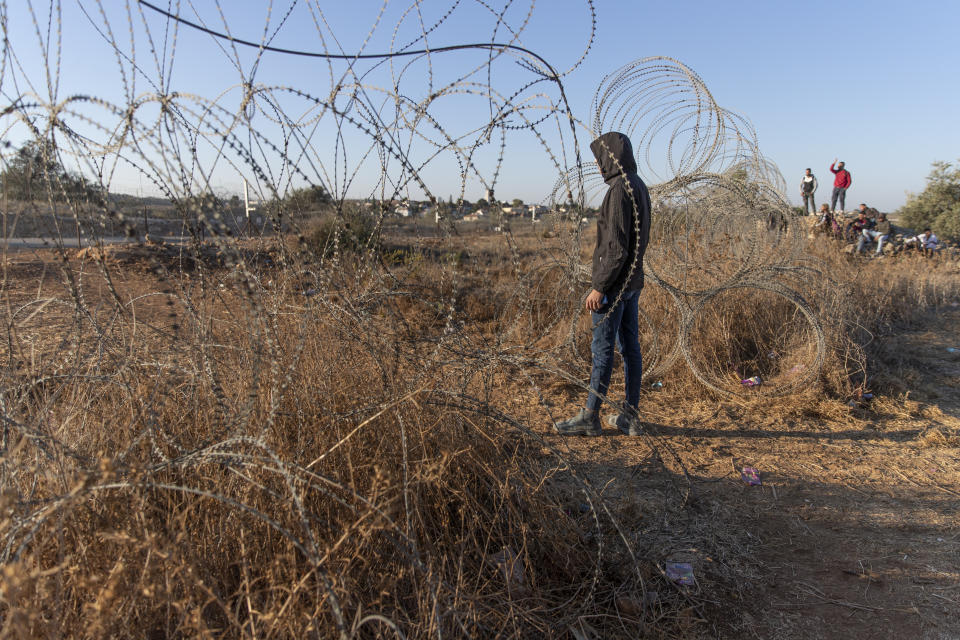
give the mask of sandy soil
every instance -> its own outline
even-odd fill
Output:
[[[960,361],[960,354],[946,349],[960,346],[960,309],[950,307],[928,315],[920,325],[899,335],[897,349],[910,355],[899,373],[918,383],[909,400],[864,402],[839,420],[786,420],[753,416],[746,410],[718,405],[714,410],[661,405],[656,392],[646,395],[641,411],[662,417],[649,427],[650,437],[626,438],[609,427],[602,438],[551,438],[554,442],[588,470],[593,485],[627,513],[630,503],[649,503],[650,491],[663,493],[667,501],[680,501],[684,492],[666,490],[656,476],[680,477],[684,466],[690,475],[679,482],[690,492],[683,509],[668,510],[669,528],[650,529],[647,548],[655,561],[690,560],[702,585],[690,594],[702,600],[708,634],[723,637],[788,638],[960,638]],[[759,469],[763,485],[748,487],[739,474],[744,465]],[[557,397],[558,410],[576,411],[577,404]]]

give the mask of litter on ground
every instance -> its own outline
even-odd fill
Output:
[[[752,467],[743,467],[741,471],[741,476],[744,482],[745,482],[749,485],[761,485],[761,481],[759,473],[757,469]]]
[[[669,579],[678,584],[690,586],[695,584],[695,579],[692,564],[684,562],[667,562],[665,566],[666,575]]]

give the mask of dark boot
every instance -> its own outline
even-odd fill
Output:
[[[555,429],[558,434],[566,436],[578,435],[595,436],[599,436],[602,431],[601,423],[597,412],[586,409],[582,409],[576,416],[570,419],[554,424]]]
[[[629,407],[624,406],[619,414],[607,416],[607,423],[619,429],[624,435],[635,436],[643,435],[642,425],[636,414],[636,410]]]

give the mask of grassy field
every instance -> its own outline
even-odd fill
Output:
[[[589,369],[589,319],[580,311],[591,232],[579,242],[562,223],[514,225],[510,232],[385,229],[376,251],[320,250],[316,233],[275,239],[12,253],[3,256],[1,293],[6,323],[2,352],[4,553],[0,592],[2,631],[6,637],[429,637],[688,638],[951,637],[958,635],[957,500],[960,496],[960,352],[960,272],[957,263],[909,255],[883,261],[858,260],[825,243],[805,247],[787,281],[797,300],[777,288],[724,288],[687,318],[664,289],[649,282],[641,297],[647,377],[640,409],[648,434],[628,439],[609,428],[601,438],[562,439],[551,425],[582,406]],[[667,562],[690,562],[696,584],[682,586],[665,573]],[[744,466],[758,468],[763,485],[749,487],[740,477]],[[770,383],[751,389],[739,384],[745,373],[759,373]],[[668,278],[665,255],[652,255],[650,263]],[[616,370],[610,396],[620,398],[623,377]]]

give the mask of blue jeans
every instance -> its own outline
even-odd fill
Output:
[[[877,231],[866,229],[864,229],[858,242],[856,249],[857,253],[863,251],[865,244],[870,241],[875,240],[877,241],[877,245],[876,254],[879,255],[882,253],[882,248],[885,240],[887,240],[888,236]]]
[[[599,311],[592,312],[593,334],[591,349],[592,354],[591,389],[586,408],[597,412],[602,404],[601,395],[606,395],[614,363],[614,345],[618,347],[623,357],[626,394],[625,403],[633,408],[639,404],[641,385],[642,360],[638,338],[639,322],[638,299],[641,291],[637,290],[624,293],[618,305],[611,311],[608,305]]]
[[[816,214],[815,195],[813,192],[808,194],[804,193],[802,195],[804,210],[804,215],[811,214]]]
[[[840,210],[844,210],[845,204],[845,197],[847,188],[835,187],[833,189],[831,200],[831,210],[837,211],[837,207],[836,207],[838,199],[840,204]]]

